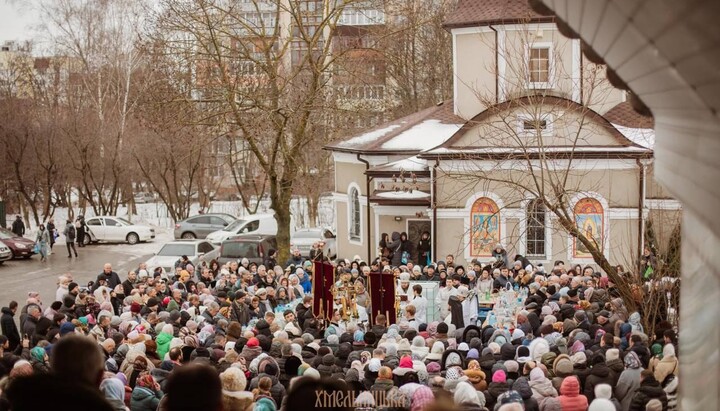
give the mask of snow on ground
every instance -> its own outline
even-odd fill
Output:
[[[414,191],[408,192],[401,191],[397,192],[396,191],[377,193],[377,197],[392,199],[419,199],[428,198],[430,195],[424,192],[416,190],[412,190]]]
[[[170,217],[166,206],[162,203],[136,204],[136,214],[129,215],[127,207],[120,207],[116,215],[136,224],[149,225],[155,229],[156,237],[154,241],[134,245],[122,244],[111,244],[104,246],[114,251],[125,254],[140,256],[158,252],[162,245],[174,239],[173,233],[175,221]],[[306,199],[298,197],[291,200],[291,209],[292,217],[291,231],[309,226],[307,203]],[[331,197],[321,197],[318,207],[318,226],[335,229],[333,201]],[[207,213],[225,213],[241,218],[249,214],[239,201],[218,201],[212,203]],[[56,208],[53,217],[57,229],[61,234],[65,226],[68,215],[68,208]],[[24,221],[28,227],[26,237],[34,240],[37,227],[33,222]],[[266,213],[271,212],[269,200],[261,200],[257,213]],[[195,203],[191,205],[190,216],[197,215],[200,209],[199,203]],[[86,218],[96,216],[92,209],[87,209],[84,214]],[[64,235],[59,235],[56,244],[64,246],[65,242]],[[81,209],[76,209],[74,215],[76,216],[83,213]],[[14,216],[9,215],[8,219],[10,224]]]

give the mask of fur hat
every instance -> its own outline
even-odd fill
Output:
[[[247,385],[247,380],[245,374],[238,368],[234,367],[230,367],[219,375],[222,385],[223,395],[234,397],[239,393],[244,391]]]

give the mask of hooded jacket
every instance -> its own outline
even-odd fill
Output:
[[[667,410],[668,404],[667,396],[660,384],[654,377],[648,377],[641,382],[639,388],[633,397],[628,411],[641,411],[645,410],[646,405],[651,399],[659,399],[663,405],[663,410]]]
[[[589,402],[592,402],[595,398],[595,387],[600,384],[607,384],[613,387],[615,386],[613,377],[611,372],[607,365],[604,362],[593,365],[590,374],[585,381],[584,394]]]
[[[496,403],[499,396],[505,392],[509,391],[510,389],[509,385],[505,382],[493,382],[489,383],[488,388],[484,393],[486,401],[486,407],[489,409],[494,409]]]
[[[523,399],[524,403],[524,411],[539,411],[539,405],[537,400],[533,396],[533,392],[526,377],[519,377],[513,384],[512,389],[520,394]]]
[[[156,411],[163,395],[162,392],[154,392],[147,388],[136,386],[132,392],[130,405],[131,411]]]
[[[588,408],[588,401],[586,397],[580,394],[580,385],[578,380],[575,376],[565,377],[561,385],[559,399],[563,411],[586,411]]]
[[[628,410],[635,394],[640,387],[640,381],[642,369],[639,365],[639,359],[637,368],[627,368],[622,372],[614,389],[615,396],[621,403],[621,408],[624,410]]]
[[[558,392],[553,386],[550,380],[543,376],[543,378],[535,380],[530,380],[528,384],[532,391],[534,397],[538,402],[538,403],[542,404],[543,400],[550,397],[558,397]]]

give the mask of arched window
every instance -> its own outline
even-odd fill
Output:
[[[546,216],[544,204],[538,200],[532,200],[527,207],[526,240],[526,252],[527,256],[538,257],[546,257],[546,238],[545,234]]]
[[[355,187],[351,187],[349,194],[349,204],[348,202],[350,219],[349,224],[349,236],[351,240],[359,241],[361,238],[361,220],[360,197],[359,190]]]
[[[500,242],[501,235],[499,222],[500,218],[499,209],[498,205],[491,199],[487,197],[480,197],[472,205],[470,218],[471,222],[470,229],[470,257],[492,257],[492,251],[496,244]]]
[[[594,247],[602,253],[605,229],[604,224],[604,211],[602,206],[598,200],[589,197],[581,199],[577,202],[574,208],[575,221],[577,229],[592,243]],[[573,238],[574,245],[573,250],[573,256],[576,258],[593,258],[589,248],[576,238]]]

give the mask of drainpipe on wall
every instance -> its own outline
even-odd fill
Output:
[[[438,261],[437,256],[437,204],[436,197],[437,189],[436,178],[437,168],[439,165],[439,159],[435,159],[435,163],[431,169],[431,205],[433,214],[432,223],[432,261]]]
[[[644,248],[644,231],[645,227],[644,214],[644,208],[646,193],[646,168],[641,159],[637,159],[637,163],[639,167],[639,199],[638,204],[639,218],[638,227],[639,231],[638,242],[638,263],[639,265],[639,260],[642,255]]]
[[[495,89],[495,94],[496,104],[500,103],[499,102],[499,80],[500,82],[499,73],[499,42],[498,31],[491,25],[487,26],[495,33],[495,50],[496,54],[495,65],[495,76],[496,80]]]
[[[365,164],[366,168],[365,170],[366,180],[366,212],[367,250],[367,258],[368,264],[372,257],[371,227],[370,208],[370,177],[366,174],[370,167],[369,161],[362,159],[360,154],[357,154],[357,160]]]

